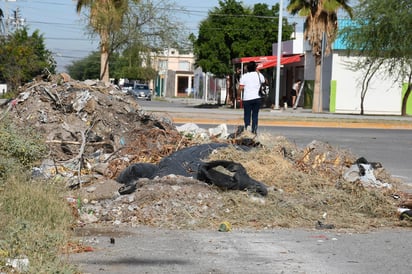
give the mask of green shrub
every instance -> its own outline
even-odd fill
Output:
[[[41,137],[36,134],[33,129],[18,129],[10,122],[6,119],[0,123],[0,155],[10,158],[14,158],[24,166],[31,166],[31,164],[45,156],[47,149]]]
[[[47,151],[47,148],[40,136],[31,129],[19,129],[12,124],[11,120],[7,119],[0,120],[0,185],[6,181],[8,177],[12,174],[28,173],[33,165],[39,160],[43,158]]]
[[[16,272],[5,265],[8,259],[18,259],[27,258],[29,262],[29,273],[77,273],[69,263],[62,259],[61,251],[70,238],[70,227],[74,220],[70,208],[62,194],[65,193],[62,186],[45,181],[35,181],[31,179],[31,168],[46,155],[46,147],[40,136],[30,129],[17,129],[10,120],[4,119],[0,121],[0,247],[0,273]]]

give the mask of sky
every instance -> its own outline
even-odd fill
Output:
[[[14,11],[18,9],[20,17],[24,19],[26,25],[29,29],[29,33],[38,29],[45,39],[46,47],[52,52],[54,57],[57,62],[57,72],[63,72],[65,66],[88,55],[89,53],[98,49],[98,42],[97,38],[92,39],[86,32],[83,17],[76,12],[75,8],[77,0],[0,0],[0,7],[5,15],[12,15]],[[197,33],[198,26],[201,21],[206,18],[209,10],[219,6],[219,0],[170,0],[185,9],[180,12],[177,8],[173,15],[185,23],[187,29],[193,33]],[[276,4],[279,0],[243,0],[242,3],[248,6],[252,6],[257,3],[265,3],[271,6]],[[285,9],[287,1],[283,1]],[[282,13],[286,16],[286,12]]]

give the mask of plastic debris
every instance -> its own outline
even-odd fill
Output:
[[[224,222],[222,222],[219,227],[218,231],[221,232],[227,232],[231,231],[232,228],[230,223],[226,221]]]

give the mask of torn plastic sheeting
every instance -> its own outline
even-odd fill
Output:
[[[158,164],[144,163],[136,163],[124,169],[119,175],[116,180],[120,183],[125,184],[132,184],[139,178],[153,178],[157,176],[161,177],[173,174],[188,177],[196,177],[199,166],[203,163],[202,159],[204,159],[216,149],[225,147],[229,144],[221,143],[213,143],[211,144],[204,144],[185,148],[175,152],[161,160]]]
[[[187,123],[180,126],[176,126],[176,130],[179,132],[184,134],[185,135],[192,135],[197,137],[198,136],[202,138],[202,139],[206,139],[209,137],[207,131],[207,130],[201,128],[197,125],[193,123]]]
[[[214,150],[227,147],[229,145],[225,143],[212,143],[208,144],[204,144],[185,148],[175,152],[167,157],[163,158],[158,165],[160,170],[157,175],[161,177],[166,176],[172,174],[184,176],[188,177],[192,177],[196,176],[199,167],[203,162]]]
[[[222,139],[226,139],[229,135],[228,131],[227,126],[226,124],[221,124],[213,128],[208,128],[210,129],[206,130],[193,123],[187,123],[180,126],[176,126],[177,131],[184,134],[185,135],[192,135],[195,137],[199,137],[204,140],[209,138],[210,137],[217,137]]]
[[[216,149],[229,146],[228,144],[222,143],[212,143],[199,145],[182,149],[161,160],[158,165],[147,163],[137,163],[130,166],[122,171],[116,180],[120,183],[133,186],[139,178],[147,178],[162,177],[173,174],[188,177],[192,177],[224,189],[237,190],[249,190],[254,191],[264,196],[267,195],[267,189],[264,184],[253,179],[247,174],[243,166],[240,164],[229,161],[213,161],[208,163],[203,161],[210,154]],[[218,166],[221,166],[228,171],[234,173],[230,175],[213,169]],[[135,188],[131,188],[125,191],[121,187],[121,191],[127,194],[133,192]],[[236,146],[240,149],[249,149],[248,147]]]
[[[210,136],[218,137],[221,138],[226,139],[229,135],[228,131],[227,126],[226,124],[221,124],[214,128],[209,128],[209,132]]]
[[[255,180],[248,175],[245,169],[241,164],[230,161],[221,160],[217,160],[202,164],[199,169],[197,176],[197,179],[207,182],[209,184],[215,185],[223,189],[232,190],[248,190],[256,192],[264,196],[268,194],[267,188],[264,184]],[[232,172],[232,174],[227,174],[227,172]],[[216,169],[220,167],[222,169]]]
[[[387,183],[382,183],[381,181],[377,180],[374,174],[374,169],[372,164],[354,164],[344,173],[343,177],[346,181],[350,182],[354,182],[358,180],[366,187],[370,186],[377,187],[382,188],[380,187],[391,188],[391,185]]]
[[[78,92],[75,101],[76,99],[76,101],[72,103],[72,105],[73,109],[79,112],[83,109],[89,100],[90,100],[91,96],[88,90],[83,91],[79,92]]]

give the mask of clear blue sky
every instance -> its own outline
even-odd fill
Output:
[[[19,9],[20,16],[25,19],[30,32],[38,29],[44,36],[47,48],[53,52],[58,65],[58,71],[64,71],[64,66],[87,55],[93,50],[97,50],[98,44],[98,40],[93,40],[86,34],[85,27],[85,22],[82,22],[82,17],[75,12],[76,0],[0,0],[0,7],[6,15],[11,15],[14,10]],[[184,8],[185,12],[176,11],[174,14],[179,20],[183,21],[190,32],[196,33],[198,28],[199,22],[207,17],[207,12],[218,5],[218,0],[176,0],[175,3],[179,6]],[[277,4],[278,0],[267,1],[261,0],[243,0],[242,2],[248,6],[252,6],[257,3],[265,3],[271,6]],[[285,0],[284,7],[287,1]],[[160,0],[154,0],[155,2]]]

